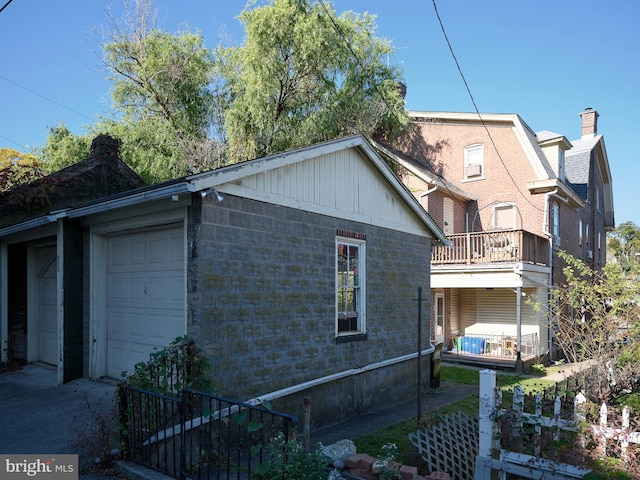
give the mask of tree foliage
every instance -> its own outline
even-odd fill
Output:
[[[611,254],[626,272],[636,271],[639,264],[640,246],[640,229],[632,222],[628,221],[621,224],[608,234],[608,248]]]
[[[375,36],[374,16],[367,14],[359,15],[348,11],[338,17],[328,2],[319,3],[307,0],[272,0],[259,7],[248,5],[239,17],[246,31],[246,44],[240,47],[217,49],[222,75],[228,82],[233,102],[226,113],[225,127],[232,161],[245,160],[358,132],[370,135],[385,124],[389,128],[405,123],[404,104],[398,88],[400,73],[396,67],[387,65],[385,61],[393,52],[390,42]]]
[[[87,134],[79,136],[74,134],[68,129],[64,123],[59,123],[56,127],[50,128],[45,145],[39,150],[39,154],[44,170],[48,173],[54,172],[66,167],[81,160],[89,157],[92,134]]]
[[[113,117],[99,119],[84,135],[74,136],[62,123],[51,130],[47,142],[40,152],[46,171],[53,171],[88,157],[91,140],[96,134],[110,134],[122,140],[121,158],[149,184],[354,133],[394,132],[408,122],[399,88],[400,70],[387,62],[393,50],[389,41],[375,36],[375,16],[348,12],[337,16],[330,3],[311,0],[250,0],[239,17],[246,31],[244,46],[209,49],[200,33],[185,30],[173,35],[157,27],[152,0],[125,0],[126,14],[121,20],[110,16],[109,34],[100,42],[104,64],[112,81]]]
[[[103,62],[110,73],[110,79],[114,81],[112,92],[113,107],[122,114],[121,122],[133,131],[129,136],[153,141],[166,153],[170,164],[164,176],[153,169],[149,172],[154,178],[158,173],[166,179],[181,173],[190,173],[217,166],[222,154],[221,142],[216,115],[221,110],[215,105],[219,98],[214,81],[214,64],[211,51],[204,46],[204,39],[200,34],[186,31],[173,35],[156,27],[151,0],[137,0],[134,7],[128,6],[123,26],[113,16],[109,42],[103,44]]]
[[[637,370],[637,363],[640,359],[640,287],[637,282],[625,278],[623,270],[619,264],[611,262],[606,264],[602,271],[593,271],[581,261],[561,251],[560,255],[567,264],[563,270],[566,278],[566,284],[553,291],[556,308],[556,316],[553,323],[556,328],[556,338],[569,362],[592,362],[598,373],[590,379],[592,398],[600,402],[604,401],[625,391],[636,391],[639,386],[640,375]]]
[[[36,155],[28,153],[23,153],[13,149],[7,148],[0,148],[0,192],[8,191],[20,184],[27,183],[42,177],[44,173],[40,163]]]

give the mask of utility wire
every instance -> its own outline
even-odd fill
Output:
[[[428,159],[427,159],[410,134],[408,136],[409,140],[422,158],[423,162],[420,164],[424,166],[440,180],[453,199],[464,207],[456,195],[452,192],[445,179],[440,173],[435,170]],[[355,59],[364,72],[366,70],[361,60],[355,51],[354,51],[339,25],[338,25],[326,6],[323,0],[318,0],[331,22],[334,28],[351,54]],[[375,82],[372,82],[372,85],[378,95],[387,108],[390,113],[399,124],[399,119],[396,114],[387,101]]]
[[[8,0],[5,5],[0,8],[0,14],[10,3],[14,0]]]
[[[450,52],[465,86],[476,112],[484,128],[499,159],[511,181],[524,200],[528,202],[531,206],[540,211],[544,211],[533,203],[529,199],[522,191],[507,167],[498,149],[491,134],[480,113],[472,93],[455,54],[452,47],[437,8],[436,0],[432,0],[434,10],[442,31]]]
[[[82,117],[87,119],[93,122],[94,119],[84,114],[64,105],[41,94],[35,91],[21,85],[3,76],[0,76],[0,80],[1,79],[28,92],[41,98],[47,101],[63,108]]]

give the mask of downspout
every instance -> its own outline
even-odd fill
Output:
[[[422,202],[423,198],[434,192],[439,188],[437,184],[435,186],[430,189],[419,195],[419,202],[422,207]]]

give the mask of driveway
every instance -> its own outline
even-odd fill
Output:
[[[0,374],[0,454],[80,454],[79,463],[81,468],[93,460],[89,445],[98,438],[93,434],[100,419],[115,418],[115,386],[86,379],[78,379],[63,385],[56,385],[56,372],[43,366],[29,364],[19,371]]]

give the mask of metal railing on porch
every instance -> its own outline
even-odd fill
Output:
[[[447,353],[462,356],[478,356],[511,360],[516,360],[517,350],[517,339],[514,335],[492,334],[472,334],[453,338],[453,348]],[[531,357],[537,355],[539,351],[538,335],[535,333],[521,335],[520,346],[520,350],[522,358]]]
[[[249,479],[259,466],[264,465],[274,455],[283,455],[270,443],[278,437],[287,441],[295,436],[297,417],[278,412],[272,411],[261,405],[256,406],[185,388],[178,397],[149,391],[125,384],[119,389],[121,437],[125,458],[176,478],[205,479]]]

